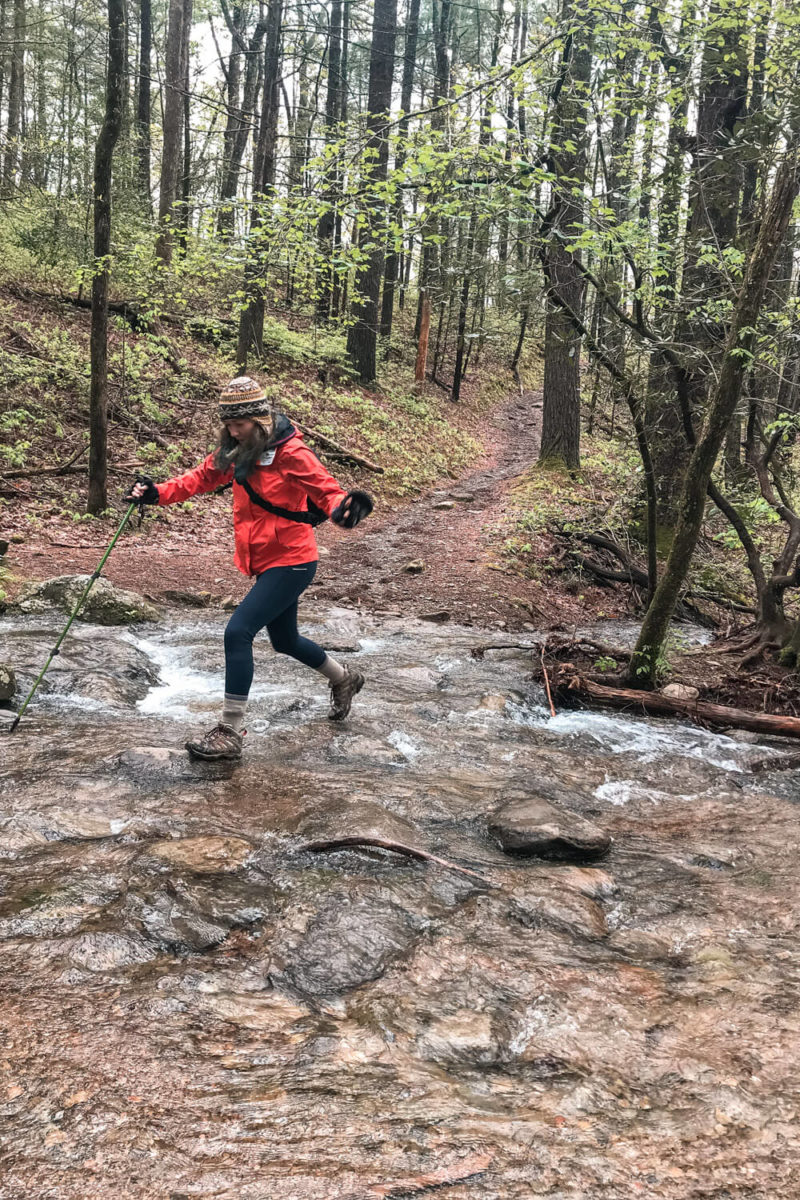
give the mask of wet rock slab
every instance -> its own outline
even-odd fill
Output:
[[[416,849],[425,849],[424,840],[414,825],[377,804],[363,800],[349,801],[341,798],[329,803],[311,808],[301,815],[294,827],[293,832],[307,848],[315,850],[325,847],[378,843],[403,845]]]
[[[380,977],[395,958],[408,951],[415,939],[414,923],[409,913],[395,900],[371,881],[355,881],[335,891],[315,914],[297,941],[292,935],[275,946],[276,961],[282,961],[282,970],[273,973],[275,980],[287,982],[303,994],[313,996],[348,992]]]
[[[507,853],[553,859],[592,859],[601,857],[609,851],[611,844],[610,836],[593,823],[582,817],[556,807],[540,797],[532,796],[526,799],[513,801],[496,811],[490,818],[488,824],[489,832]]]
[[[148,847],[149,855],[177,867],[201,874],[224,874],[240,870],[253,852],[253,847],[248,841],[235,837],[216,837],[212,836],[180,839],[155,842]]]
[[[350,638],[369,682],[345,727],[328,726],[324,684],[257,641],[256,691],[245,759],[224,772],[190,763],[181,748],[188,732],[215,714],[222,673],[222,612],[173,614],[145,635],[84,625],[76,631],[53,693],[40,698],[0,772],[0,1038],[3,1042],[4,1196],[82,1200],[188,1195],[315,1200],[451,1193],[456,1200],[529,1200],[531,1195],[621,1200],[640,1194],[671,1200],[713,1194],[737,1200],[796,1200],[797,1031],[797,805],[741,771],[750,750],[686,727],[580,713],[553,724],[529,678],[529,653],[504,650],[473,659],[474,629],[313,610],[321,643]],[[84,705],[80,673],[146,669],[163,680],[137,711]],[[28,674],[64,618],[10,617],[9,661]],[[494,886],[412,853],[439,855]],[[615,843],[603,863],[580,862],[608,844]],[[494,829],[527,851],[509,854]]]

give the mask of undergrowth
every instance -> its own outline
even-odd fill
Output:
[[[573,473],[532,466],[519,480],[512,493],[512,509],[503,535],[502,548],[505,559],[518,574],[543,581],[557,574],[569,591],[598,582],[573,561],[563,548],[567,545],[588,551],[580,542],[581,534],[604,534],[622,546],[643,571],[647,569],[645,488],[641,465],[634,447],[616,438],[597,435],[583,437],[581,469]],[[688,577],[687,586],[695,596],[747,608],[755,602],[752,582],[735,530],[709,501],[702,534]],[[775,511],[753,492],[752,482],[745,480],[735,488],[726,487],[727,494],[746,523],[766,565],[782,548],[785,530]],[[659,560],[664,563],[672,542],[668,530],[659,531]]]
[[[412,495],[436,479],[459,475],[480,450],[481,414],[507,391],[505,379],[480,384],[473,378],[460,405],[452,405],[444,392],[431,386],[415,391],[411,348],[398,352],[399,335],[390,361],[383,362],[379,384],[374,390],[358,386],[348,365],[344,335],[323,330],[301,314],[272,313],[264,324],[265,363],[250,369],[269,389],[277,406],[301,424],[382,467],[382,474],[368,472],[309,438],[309,442],[344,485],[360,484],[387,501]],[[85,471],[89,402],[89,313],[54,301],[24,300],[12,287],[0,292],[0,372],[6,385],[0,403],[0,472],[32,470],[0,496],[0,524],[7,525],[11,508],[16,522],[30,525],[56,517],[82,518],[85,507]],[[233,321],[211,315],[180,324],[162,322],[154,332],[135,331],[122,316],[111,317],[109,335],[109,408],[110,500],[116,500],[136,469],[162,479],[196,464],[211,449],[217,436],[216,405],[219,386],[235,373]],[[63,477],[36,473],[67,463],[77,453],[76,464]],[[22,510],[12,497],[15,488],[26,501]]]

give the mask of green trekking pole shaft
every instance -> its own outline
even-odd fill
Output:
[[[65,627],[51,651],[46,662],[34,683],[23,704],[9,728],[7,733],[13,733],[17,727],[40,683],[57,654],[73,623],[81,609],[92,587],[101,574],[104,566],[115,546],[126,524],[137,506],[137,502],[133,501],[130,505],[119,525],[97,568],[90,577]]]

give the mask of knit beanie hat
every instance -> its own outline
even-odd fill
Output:
[[[218,413],[221,422],[240,419],[255,419],[259,417],[274,417],[273,407],[262,386],[255,380],[247,376],[241,376],[228,383],[221,391]]]

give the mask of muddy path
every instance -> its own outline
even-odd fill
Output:
[[[322,542],[331,553],[324,560],[320,597],[341,602],[361,602],[367,607],[384,607],[417,616],[434,613],[462,623],[488,625],[502,621],[510,628],[518,628],[542,610],[541,587],[505,571],[498,531],[502,529],[510,507],[509,492],[515,480],[537,460],[541,427],[541,394],[531,392],[510,397],[502,408],[490,417],[484,454],[474,468],[447,487],[438,487],[396,512],[385,514],[366,524],[357,542],[334,537]]]

